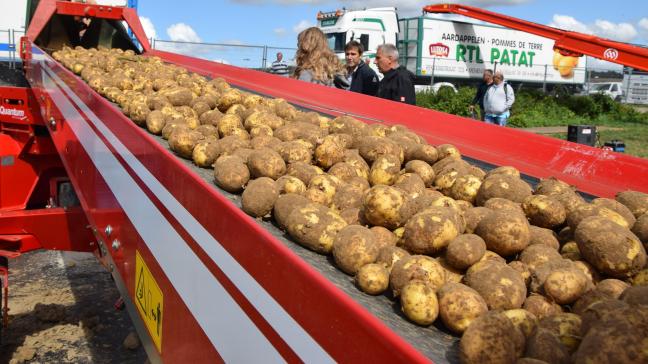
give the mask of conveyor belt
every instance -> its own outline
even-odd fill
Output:
[[[289,240],[288,236],[275,225],[271,219],[255,220],[291,250],[364,307],[381,320],[396,333],[405,339],[425,355],[437,363],[458,363],[458,338],[453,336],[442,327],[431,326],[426,328],[412,324],[405,318],[400,309],[400,304],[392,299],[386,294],[379,296],[371,296],[363,293],[353,284],[353,277],[345,274],[336,268],[330,256],[326,256],[315,253]],[[241,196],[229,193],[221,189],[213,183],[213,169],[207,169],[198,167],[189,160],[178,157],[181,161],[202,178],[212,184],[215,189],[225,196],[241,209]],[[155,140],[167,149],[169,149],[167,141],[158,136],[151,135]]]

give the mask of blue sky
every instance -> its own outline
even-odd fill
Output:
[[[352,8],[387,6],[397,6],[401,15],[417,15],[423,6],[435,2],[414,0],[394,1],[355,0],[339,1],[317,0],[221,0],[217,1],[197,0],[176,1],[168,0],[139,0],[139,13],[148,32],[155,33],[155,39],[195,41],[222,43],[263,45],[283,47],[295,47],[297,32],[316,23],[315,17],[319,10],[328,11],[343,7]],[[538,23],[589,33],[616,40],[648,45],[648,0],[617,0],[613,2],[600,0],[466,0],[456,2],[476,6]],[[250,49],[250,59],[258,56]]]

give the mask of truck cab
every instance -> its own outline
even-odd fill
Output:
[[[387,43],[396,44],[399,30],[396,8],[392,7],[384,7],[382,8],[376,8],[357,10],[350,10],[344,9],[328,12],[319,12],[317,15],[317,26],[324,32],[328,39],[329,46],[342,61],[345,58],[344,51],[345,44],[353,40],[360,42],[364,48],[363,58],[371,62],[375,56],[376,50],[379,45]]]

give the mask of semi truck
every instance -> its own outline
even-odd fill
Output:
[[[417,83],[428,84],[441,80],[462,83],[468,80],[481,79],[484,69],[501,70],[508,81],[541,84],[565,84],[582,86],[585,81],[585,58],[565,56],[554,50],[552,39],[456,15],[449,19],[439,18],[438,14],[425,14],[414,17],[399,17],[395,7],[384,7],[358,10],[343,9],[329,12],[319,12],[317,16],[318,26],[327,36],[331,48],[343,59],[345,43],[354,40],[360,42],[366,51],[364,56],[371,61],[379,44],[390,43],[398,46],[400,58],[400,63],[417,76]]]

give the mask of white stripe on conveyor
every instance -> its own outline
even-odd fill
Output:
[[[125,212],[172,284],[222,358],[227,362],[268,362],[279,363],[285,361],[278,352],[191,249],[136,183],[104,143],[75,108],[50,76],[58,78],[50,69],[47,73],[43,72],[43,83],[48,93],[65,118],[65,122],[69,125]],[[174,315],[172,311],[166,315]]]
[[[72,90],[52,72],[53,76],[58,79],[58,83],[64,88],[78,107],[87,115],[120,155],[142,180],[145,184],[183,226],[192,237],[258,311],[264,318],[302,360],[314,363],[334,363],[333,359],[279,304],[229,253],[177,200],[121,142]]]

